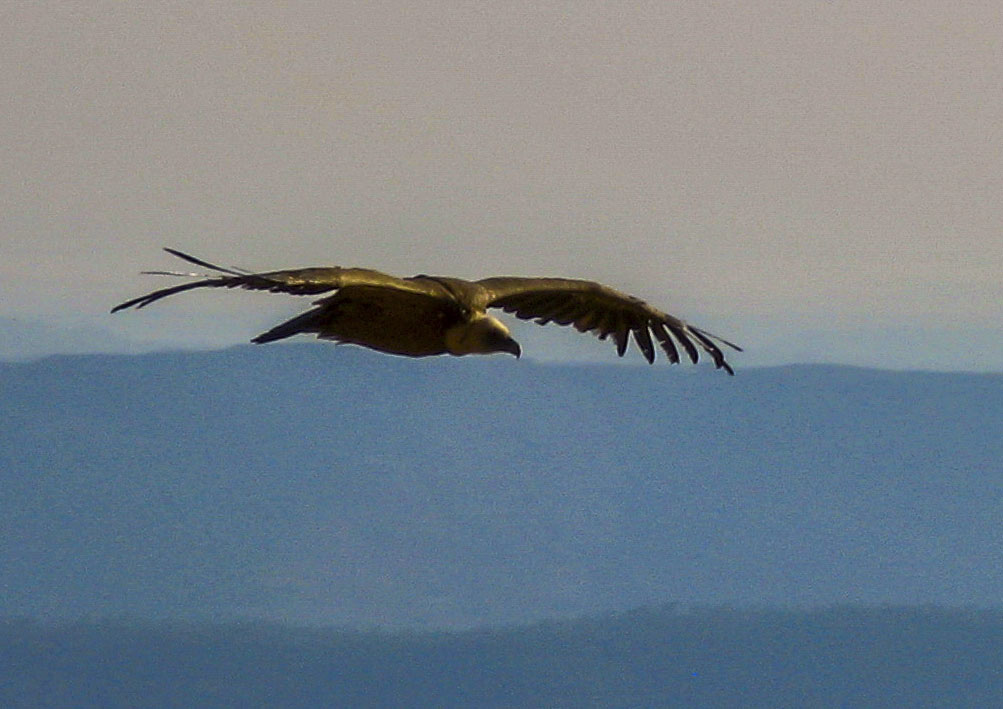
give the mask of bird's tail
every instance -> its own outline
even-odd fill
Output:
[[[321,315],[322,308],[318,307],[308,311],[281,324],[253,338],[251,342],[258,344],[266,343],[287,338],[300,333],[318,333],[323,319]]]

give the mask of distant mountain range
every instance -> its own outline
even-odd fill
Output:
[[[872,608],[837,607],[805,611],[796,610],[663,607],[510,628],[491,628],[465,632],[365,632],[268,624],[162,623],[110,621],[55,624],[0,620],[0,706],[11,709],[46,707],[277,707],[283,709],[329,707],[553,708],[732,707],[773,709],[777,707],[999,707],[1003,689],[1003,612],[966,609],[880,607]]]
[[[605,612],[664,602],[793,605],[876,603],[1000,606],[1003,580],[1003,375],[881,371],[827,366],[745,369],[732,379],[707,367],[546,365],[504,358],[407,360],[331,345],[294,345],[202,352],[54,357],[0,366],[0,616],[41,618],[258,619],[364,627],[463,628]]]

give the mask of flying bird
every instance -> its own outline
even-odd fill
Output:
[[[681,348],[694,364],[699,360],[699,349],[707,353],[717,368],[734,373],[724,356],[722,345],[741,352],[738,346],[650,306],[646,302],[596,282],[561,278],[492,277],[472,282],[457,278],[422,275],[401,278],[364,268],[326,267],[257,272],[221,267],[167,247],[165,251],[215,274],[150,271],[144,273],[201,278],[194,281],[162,289],[117,305],[111,312],[146,306],[165,297],[196,288],[238,288],[303,295],[333,293],[313,302],[315,307],[251,339],[255,343],[265,343],[308,332],[320,338],[359,345],[385,353],[417,357],[445,354],[460,355],[502,352],[520,356],[522,350],[504,323],[486,312],[493,307],[539,324],[573,325],[579,332],[593,332],[602,341],[611,336],[621,357],[626,352],[630,335],[648,362],[654,363],[657,342],[671,363],[679,363]]]

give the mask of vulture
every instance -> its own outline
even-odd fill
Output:
[[[505,324],[487,312],[492,307],[540,324],[573,325],[580,333],[593,332],[601,341],[611,337],[621,358],[626,352],[630,335],[649,364],[655,362],[656,341],[671,364],[680,362],[680,349],[695,364],[702,349],[719,369],[734,374],[722,351],[722,345],[741,352],[739,346],[659,310],[637,298],[592,281],[561,278],[493,277],[472,281],[450,277],[420,275],[403,278],[364,268],[322,267],[256,272],[218,266],[168,247],[166,252],[214,273],[209,274],[150,271],[144,273],[200,278],[196,280],[155,291],[115,306],[111,312],[144,307],[167,296],[198,288],[237,288],[303,295],[329,294],[313,302],[313,308],[251,339],[255,343],[267,343],[307,332],[320,338],[359,345],[385,353],[416,357],[446,354],[454,355],[508,353],[520,357],[521,349]]]

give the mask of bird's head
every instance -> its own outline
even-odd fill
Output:
[[[512,337],[508,328],[499,320],[489,315],[482,315],[450,328],[446,334],[446,343],[449,352],[454,355],[477,354],[489,354],[497,352],[505,352],[515,355],[518,359],[522,353],[519,343]]]

